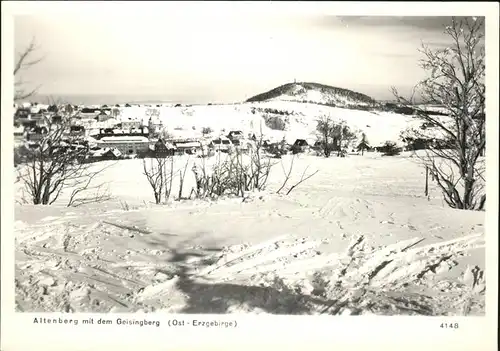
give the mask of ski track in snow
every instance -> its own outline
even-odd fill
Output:
[[[382,167],[377,160],[357,158],[359,165],[350,160],[301,157],[297,162],[297,173],[301,173],[305,165],[311,163],[320,170],[317,177],[301,186],[289,196],[276,195],[269,191],[249,197],[249,202],[228,198],[215,202],[202,201],[178,202],[163,206],[140,206],[138,200],[133,210],[127,211],[115,207],[66,209],[61,207],[37,208],[36,217],[32,206],[16,206],[16,305],[18,311],[111,312],[135,312],[230,313],[341,314],[485,315],[485,303],[483,214],[452,210],[418,196],[421,179],[410,162],[403,159],[389,160]],[[123,184],[134,181],[134,172],[121,169]],[[138,196],[150,197],[150,189],[133,183]],[[394,173],[389,190],[385,190],[389,180],[380,181],[390,172]],[[270,187],[279,183],[279,179],[270,179]],[[121,166],[128,167],[134,163],[126,161]]]

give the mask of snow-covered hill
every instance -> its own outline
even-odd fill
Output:
[[[374,106],[378,103],[374,99],[366,95],[346,89],[315,83],[301,82],[299,83],[288,83],[261,94],[255,96],[247,100],[249,102],[272,101],[272,100],[287,101],[307,102],[332,106],[342,107],[357,106]]]
[[[199,137],[204,128],[210,128],[216,134],[226,134],[231,130],[241,130],[246,135],[254,133],[259,136],[261,130],[266,139],[273,141],[279,141],[285,138],[289,144],[300,138],[313,142],[317,140],[316,128],[319,119],[327,116],[337,121],[344,121],[359,136],[364,132],[371,146],[377,146],[382,144],[386,141],[400,142],[400,133],[410,125],[417,122],[411,116],[398,114],[390,112],[385,112],[334,107],[312,103],[304,103],[293,101],[270,100],[263,102],[249,102],[237,104],[217,105],[172,106],[150,107],[141,106],[121,107],[119,120],[123,121],[139,119],[147,126],[150,116],[157,123],[161,123],[163,129],[167,131],[169,135],[184,137],[188,136]]]

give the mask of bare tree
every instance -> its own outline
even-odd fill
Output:
[[[34,95],[38,90],[40,86],[30,90],[26,90],[25,86],[27,82],[23,81],[20,76],[22,72],[37,64],[42,61],[43,57],[36,58],[36,52],[39,48],[36,43],[35,37],[33,38],[28,46],[22,51],[17,53],[17,57],[15,59],[14,71],[15,83],[14,101],[18,101],[26,99]]]
[[[325,157],[329,157],[332,151],[338,151],[338,156],[340,156],[341,151],[345,148],[355,139],[355,135],[345,123],[344,121],[337,122],[329,116],[322,116],[317,122],[317,130],[319,134],[319,140]]]
[[[485,79],[484,22],[484,18],[473,18],[452,19],[450,25],[445,28],[445,32],[452,41],[451,47],[440,49],[432,49],[425,45],[420,51],[424,56],[419,65],[429,73],[428,77],[416,86],[410,99],[402,98],[394,87],[393,93],[403,105],[413,107],[417,119],[423,122],[418,128],[413,128],[409,131],[414,137],[433,141],[420,159],[427,166],[442,191],[444,199],[449,206],[456,209],[483,210],[486,198],[484,191],[484,165],[481,157],[485,151],[486,138],[485,129]],[[427,108],[417,107],[414,102],[415,93],[419,93],[423,106],[430,104],[438,104],[444,108],[446,115],[434,113]]]
[[[149,159],[149,166],[146,164],[148,163],[146,159],[143,159],[143,173],[147,178],[149,183],[152,188],[154,195],[156,204],[160,204],[163,192],[164,186],[164,175],[163,168],[164,159],[156,157],[157,158]]]
[[[45,119],[47,133],[39,135],[39,141],[29,147],[25,147],[24,158],[18,168],[20,182],[24,183],[25,189],[32,203],[36,205],[40,204],[49,205],[54,203],[64,189],[72,190],[67,206],[77,206],[85,203],[100,202],[110,198],[109,194],[104,189],[104,183],[95,185],[95,180],[108,166],[100,168],[85,161],[89,146],[78,144],[71,144],[71,140],[64,135],[69,123],[53,124],[49,118]],[[93,195],[88,195],[88,191],[96,191]]]
[[[317,130],[320,134],[319,138],[321,146],[323,150],[325,157],[329,157],[333,148],[333,137],[335,133],[335,125],[332,119],[328,116],[322,116],[317,123]]]
[[[173,156],[168,156],[168,162],[166,162],[164,167],[165,171],[166,184],[165,185],[165,201],[168,201],[171,195],[174,177],[174,160]]]
[[[180,169],[179,172],[179,180],[180,182],[179,184],[178,199],[176,200],[180,201],[184,198],[182,197],[183,193],[184,183],[186,176],[186,174],[190,159],[190,157],[188,157],[184,166],[183,170]]]
[[[173,166],[173,156],[163,157],[157,156],[149,159],[143,159],[143,173],[146,177],[153,191],[156,204],[160,204],[163,196],[167,202],[172,190],[173,174],[174,173]]]

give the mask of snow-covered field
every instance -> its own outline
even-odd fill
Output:
[[[106,170],[101,179],[107,182],[114,198],[104,203],[72,208],[65,207],[65,193],[54,206],[15,205],[16,258],[16,307],[18,311],[114,312],[127,311],[198,313],[224,313],[239,312],[289,314],[356,314],[485,315],[485,295],[484,212],[452,210],[443,204],[438,189],[431,183],[430,198],[424,196],[424,171],[409,154],[386,158],[376,153],[367,153],[363,156],[352,155],[345,158],[329,158],[301,155],[295,161],[292,185],[308,165],[308,172],[319,171],[315,176],[299,186],[287,196],[275,193],[285,177],[279,163],[272,170],[267,190],[240,198],[172,201],[162,205],[152,205],[153,194],[142,172],[141,160],[119,161]],[[194,180],[189,165],[184,196],[189,195]],[[176,157],[176,167],[198,160]],[[285,170],[292,155],[282,158]]]

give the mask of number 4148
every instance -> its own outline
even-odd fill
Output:
[[[459,328],[459,324],[457,323],[441,323],[440,327],[442,328],[453,329],[457,329]]]

